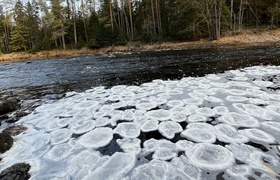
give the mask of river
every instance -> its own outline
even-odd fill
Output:
[[[109,87],[120,84],[133,85],[138,85],[156,79],[171,80],[186,77],[204,76],[206,74],[221,73],[227,70],[237,69],[250,66],[259,65],[280,65],[280,47],[266,47],[264,48],[238,49],[228,49],[224,50],[214,49],[204,49],[184,50],[136,52],[117,54],[119,53],[95,56],[84,56],[72,58],[56,59],[41,60],[26,62],[4,63],[0,63],[0,90],[9,96],[15,96],[20,99],[51,98],[59,98],[61,94],[70,91],[83,91],[92,87],[101,86]]]

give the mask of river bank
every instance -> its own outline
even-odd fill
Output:
[[[9,62],[28,61],[32,60],[45,59],[74,57],[84,55],[94,55],[111,53],[118,52],[144,51],[163,50],[189,49],[206,49],[210,48],[225,49],[248,48],[254,47],[275,46],[280,46],[280,29],[276,30],[264,31],[263,32],[245,31],[235,36],[227,35],[218,40],[212,41],[208,39],[202,39],[197,41],[181,42],[160,42],[151,44],[147,44],[140,42],[130,42],[124,46],[114,46],[106,47],[98,49],[90,49],[86,48],[78,49],[58,50],[46,51],[42,51],[32,54],[33,53],[21,52],[17,53],[5,54],[0,55],[0,62]]]

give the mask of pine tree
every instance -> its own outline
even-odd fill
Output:
[[[15,26],[11,32],[10,41],[10,48],[12,51],[16,51],[25,50],[27,49],[28,35],[28,29],[29,27],[25,25],[26,17],[24,7],[20,0],[18,0],[15,5],[14,10],[14,14]]]
[[[29,49],[34,50],[32,51],[40,50],[42,44],[41,43],[41,39],[42,37],[39,25],[40,24],[39,11],[38,13],[39,8],[38,3],[37,4],[34,0],[31,5],[30,1],[29,3],[28,1],[26,11],[27,12],[26,23],[25,23],[27,27],[28,32],[27,35],[28,41],[28,45]]]
[[[60,4],[60,0],[51,0],[52,6],[52,15],[53,19],[52,24],[52,38],[55,42],[57,46],[58,42],[56,41],[60,40],[64,50],[65,48],[66,50],[65,37],[65,33],[66,35],[64,20],[65,20],[63,14],[62,15],[63,10],[62,6]]]
[[[88,46],[91,48],[98,48],[102,46],[99,43],[100,37],[101,35],[99,22],[97,14],[94,11],[91,15],[90,19],[89,20],[89,25],[88,30],[89,34],[88,35],[89,39]]]
[[[22,25],[18,25],[11,31],[10,44],[10,49],[13,51],[19,51],[26,50],[27,48],[25,44],[25,40],[23,36],[22,37],[23,31],[23,27]]]

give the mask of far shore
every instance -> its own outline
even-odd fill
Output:
[[[159,42],[151,44],[146,44],[139,42],[130,42],[124,46],[114,46],[106,47],[98,49],[90,49],[86,48],[76,49],[60,50],[42,51],[32,54],[33,53],[21,52],[16,53],[4,54],[0,55],[0,62],[15,62],[36,60],[75,57],[85,55],[90,55],[94,56],[100,54],[105,54],[117,52],[147,51],[162,50],[167,50],[190,49],[207,49],[211,48],[222,49],[250,48],[254,47],[275,46],[280,46],[280,29],[254,33],[250,31],[251,32],[246,32],[246,31],[241,34],[233,36],[225,36],[220,39],[215,41],[211,41],[207,39],[202,39],[198,41],[180,42]]]

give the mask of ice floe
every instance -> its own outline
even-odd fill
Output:
[[[71,123],[71,127],[69,128],[72,133],[77,134],[83,134],[95,128],[95,122],[91,120],[87,120],[89,121],[84,121],[76,123]]]
[[[216,112],[215,114],[215,111],[208,107],[204,107],[196,109],[196,113],[200,114],[201,115],[205,115],[203,116],[210,117],[215,116]]]
[[[158,109],[160,110],[154,110],[150,111],[145,114],[148,118],[154,119],[160,121],[166,121],[171,119],[173,115],[171,111],[162,109]]]
[[[151,139],[144,141],[143,145],[146,151],[148,152],[152,152],[156,150],[157,146],[157,140],[156,140],[152,138],[153,139]]]
[[[203,104],[203,100],[199,98],[191,98],[187,99],[183,99],[183,102],[187,105],[199,105]]]
[[[136,160],[135,156],[129,153],[122,153],[116,152],[118,153],[113,154],[108,160],[94,171],[92,172],[83,179],[88,180],[105,180],[103,179],[111,180],[120,179],[124,177],[128,172],[132,170],[135,165],[136,161]]]
[[[240,103],[236,103],[232,105],[238,110],[253,116],[256,117],[267,120],[271,120],[273,118],[272,116],[268,114],[267,110],[258,106],[251,104],[244,104]]]
[[[194,143],[190,141],[184,140],[181,140],[177,141],[175,145],[176,145],[177,150],[181,151],[185,151],[189,149],[194,146]]]
[[[187,125],[187,128],[190,129],[196,129],[205,130],[209,130],[211,132],[215,131],[214,130],[214,126],[213,126],[210,124],[205,123],[201,122],[197,122],[199,123],[191,123]]]
[[[139,154],[141,150],[140,144],[141,142],[141,140],[136,138],[131,139],[129,138],[126,138],[122,139],[117,139],[117,142],[118,144],[124,152],[131,153]]]
[[[240,133],[246,136],[252,140],[255,141],[266,143],[274,143],[275,138],[271,135],[259,129],[252,128],[254,129],[249,129],[239,130]]]
[[[174,138],[175,134],[181,132],[183,130],[181,126],[181,125],[176,122],[172,121],[167,121],[165,122],[161,122],[159,125],[158,131],[165,137],[168,139],[170,139]]]
[[[47,157],[47,158],[52,160],[59,161],[64,159],[68,157],[70,154],[73,148],[74,147],[72,147],[68,144],[61,144],[57,145],[52,148],[46,153],[45,157]]]
[[[201,142],[210,143],[214,143],[216,140],[216,135],[213,133],[205,129],[198,129],[194,128],[192,129],[188,129],[182,132],[181,135],[183,137],[188,139],[188,140],[201,143]]]
[[[239,127],[259,127],[259,121],[251,116],[245,114],[241,114],[234,112],[230,112],[226,114],[221,116],[219,119],[219,121],[224,123]]]
[[[201,170],[190,163],[186,157],[185,156],[181,156],[172,159],[171,163],[174,167],[175,168],[180,172],[182,172],[185,176],[186,177],[182,179],[201,179]]]
[[[170,107],[183,106],[184,106],[184,102],[180,100],[171,100],[167,102],[166,105]]]
[[[175,157],[177,157],[177,152],[174,151],[170,149],[166,148],[162,147],[164,148],[160,148],[156,149],[152,157],[153,157],[153,159],[165,160],[169,160]]]
[[[280,122],[268,121],[264,121],[266,122],[262,122],[261,125],[262,126],[266,129],[277,131],[279,134],[280,132]]]
[[[179,122],[184,122],[188,119],[187,118],[186,114],[180,113],[176,113],[176,111],[171,119],[172,121]]]
[[[233,126],[226,124],[219,124],[214,127],[215,129],[215,133],[219,141],[221,141],[227,143],[244,143],[249,141],[249,138],[239,133]]]
[[[270,175],[277,176],[277,172],[279,169],[279,165],[280,165],[279,161],[272,156],[259,151],[254,151],[254,152],[250,154],[249,159],[247,159],[247,163],[251,165],[252,165],[252,167],[256,169],[260,169],[269,173]]]
[[[31,179],[120,179],[125,180],[148,179],[215,179],[220,176],[226,179],[240,179],[257,178],[278,179],[280,172],[279,168],[280,96],[280,90],[269,88],[279,86],[279,80],[273,77],[279,76],[280,66],[257,66],[238,70],[233,70],[220,74],[213,74],[202,77],[187,77],[174,81],[157,80],[137,86],[118,85],[110,88],[102,87],[97,87],[81,92],[68,92],[65,97],[55,102],[39,106],[29,115],[20,119],[17,124],[28,126],[28,131],[14,137],[14,144],[13,148],[0,156],[0,171],[18,162],[26,162],[31,164]]]
[[[140,103],[136,104],[136,108],[142,110],[149,110],[157,107],[157,104],[152,102],[142,102],[144,103]]]
[[[144,122],[143,123],[141,126],[141,131],[144,132],[156,131],[157,130],[159,126],[159,122],[156,120],[148,120]]]
[[[133,170],[131,179],[134,180],[143,180],[160,179],[166,179],[166,175],[165,174],[167,170],[167,166],[165,162],[158,160],[152,160],[152,161],[148,163],[137,167]]]
[[[54,145],[66,142],[67,141],[71,138],[72,134],[73,133],[69,130],[65,128],[61,129],[59,129],[54,131],[50,133],[51,141],[52,145]]]
[[[193,148],[186,151],[186,155],[192,164],[201,169],[209,171],[218,171],[226,169],[230,167],[235,163],[235,159],[233,153],[227,149],[219,145],[215,145],[207,143],[198,143],[200,144],[196,144]]]
[[[214,110],[216,114],[221,115],[223,115],[229,112],[229,109],[227,107],[223,106],[217,106],[212,109]]]
[[[244,180],[248,178],[246,177],[252,174],[252,170],[251,166],[247,165],[236,165],[231,167],[225,171],[229,178],[230,179],[244,179]]]
[[[98,161],[101,156],[102,155],[98,152],[91,150],[88,149],[81,152],[75,156],[69,161],[69,165],[68,172],[73,175],[77,173],[80,169],[86,168],[88,169]]]
[[[267,106],[267,109],[272,112],[279,116],[280,116],[280,106],[276,105],[271,105]]]
[[[120,125],[119,123],[115,129],[114,128],[114,133],[116,133],[125,138],[135,138],[139,136],[140,134],[140,125],[136,123],[120,123]]]
[[[209,119],[205,116],[198,114],[192,114],[194,115],[190,115],[187,120],[187,121],[191,123],[194,122],[204,122],[208,120]]]
[[[84,146],[86,148],[90,148],[97,149],[97,148],[105,146],[110,143],[110,142],[113,138],[113,131],[111,128],[105,127],[99,127],[101,128],[96,128],[93,130],[83,135],[79,140],[80,144]]]

